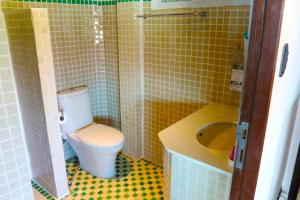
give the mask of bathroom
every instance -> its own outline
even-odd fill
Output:
[[[229,199],[233,164],[226,160],[226,167],[217,167],[207,164],[201,165],[198,159],[185,157],[190,153],[179,155],[171,144],[163,143],[170,138],[167,128],[198,111],[204,112],[207,107],[216,113],[224,113],[225,118],[220,119],[236,126],[241,101],[247,51],[252,4],[251,0],[204,0],[200,1],[156,0],[133,1],[127,0],[110,1],[96,0],[1,0],[1,28],[1,58],[0,62],[7,67],[2,69],[6,75],[7,95],[3,97],[4,101],[14,99],[10,110],[14,119],[7,125],[18,129],[17,144],[4,151],[8,154],[17,151],[26,152],[19,156],[23,171],[22,180],[32,180],[26,187],[33,187],[35,199],[188,199]],[[80,126],[71,128],[73,132],[86,126],[97,126],[117,134],[121,152],[111,162],[116,162],[116,171],[112,172],[113,166],[107,165],[112,175],[100,179],[93,170],[93,166],[83,166],[85,157],[90,164],[89,154],[78,155],[81,147],[74,148],[69,136],[64,133],[63,127],[76,117],[69,116],[62,99],[66,96],[72,96],[77,89],[86,95],[84,100],[80,98],[73,106],[77,117],[86,114],[89,119]],[[235,138],[231,138],[230,149],[235,145]],[[195,181],[203,178],[202,169],[207,182]],[[28,192],[26,199],[33,199],[32,193]],[[186,171],[190,172],[190,176],[179,176]],[[91,111],[91,115],[85,113],[84,109]],[[90,142],[95,142],[95,138],[91,136]],[[11,196],[5,199],[19,199]],[[15,188],[26,190],[19,185]],[[187,164],[183,166],[175,162]],[[191,182],[199,184],[191,186]],[[195,137],[195,142],[200,145]]]

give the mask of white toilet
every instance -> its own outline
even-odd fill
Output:
[[[60,119],[61,123],[61,131],[66,136],[67,140],[73,148],[78,156],[81,168],[98,177],[105,178],[110,178],[114,176],[116,172],[115,165],[117,154],[122,148],[124,143],[124,137],[122,133],[116,129],[100,124],[93,123],[89,95],[87,87],[79,87],[70,89],[58,93],[58,99],[59,109],[61,113]]]

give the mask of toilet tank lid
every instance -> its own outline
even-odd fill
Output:
[[[81,87],[77,87],[64,90],[60,92],[58,92],[58,98],[68,98],[82,94],[88,92],[88,88],[85,86],[79,86]]]

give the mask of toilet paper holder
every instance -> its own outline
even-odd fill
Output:
[[[62,108],[59,112],[59,120],[62,121],[64,120],[64,115],[63,110]]]
[[[65,124],[67,120],[67,116],[63,111],[63,109],[60,109],[59,112],[59,117],[60,125],[61,125]]]

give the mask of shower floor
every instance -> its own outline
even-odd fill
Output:
[[[135,200],[158,200],[163,199],[163,173],[162,168],[144,159],[142,159],[135,161],[119,153],[116,163],[117,173],[115,177],[111,179],[103,179],[93,176],[80,168],[79,167],[79,163],[77,158],[72,158],[66,162],[67,173],[70,190],[70,194],[64,199],[67,200],[104,200],[108,199],[113,200],[117,199],[120,200],[124,199]],[[33,187],[47,199],[54,199],[51,195],[38,186],[37,184],[33,183]]]

